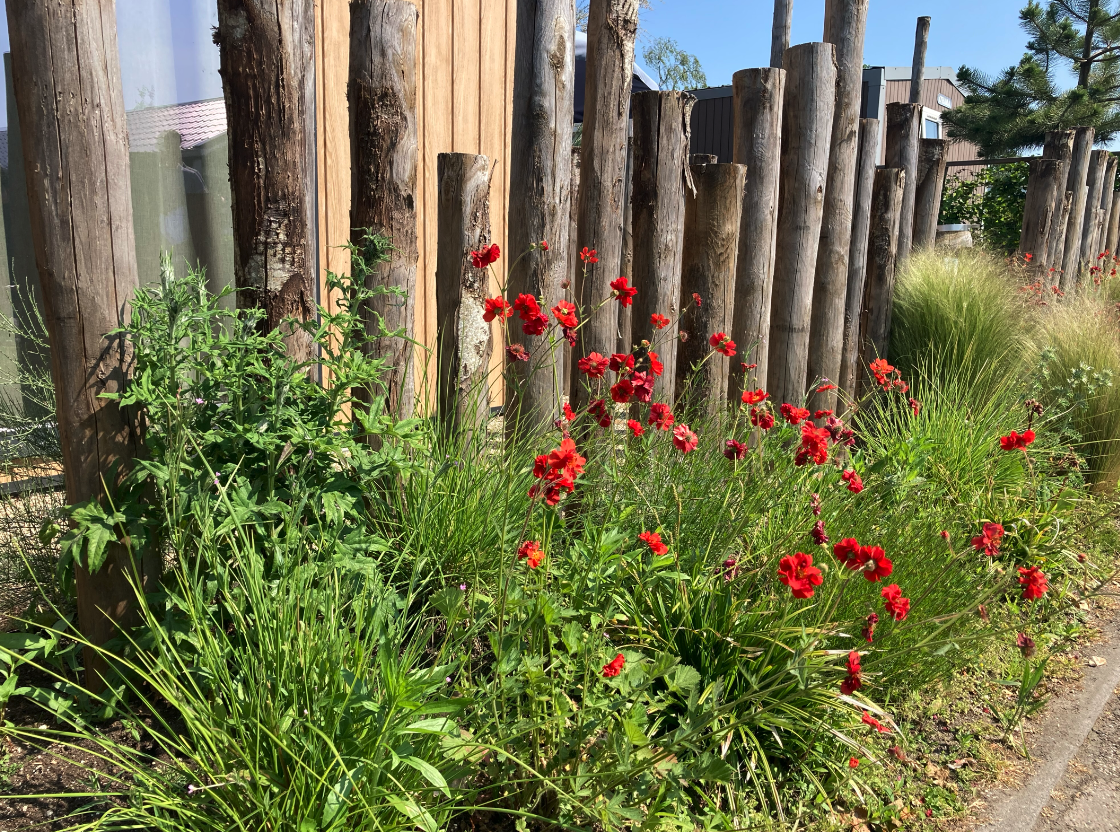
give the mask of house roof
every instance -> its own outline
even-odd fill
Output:
[[[180,135],[182,149],[192,148],[226,131],[226,114],[224,98],[213,99],[156,107],[148,107],[131,111],[126,114],[129,137],[129,148],[131,152],[151,152],[157,149],[160,136],[169,131],[177,131]]]
[[[582,123],[583,119],[586,71],[587,33],[576,30],[574,40],[575,67],[574,90],[574,123]],[[656,80],[645,70],[635,62],[633,69],[632,92],[639,92],[649,90],[658,90],[659,86]]]

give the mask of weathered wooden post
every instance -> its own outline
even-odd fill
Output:
[[[1062,247],[1060,288],[1064,291],[1069,291],[1076,283],[1079,267],[1081,235],[1086,207],[1087,193],[1087,181],[1093,143],[1095,136],[1095,129],[1091,127],[1076,127],[1075,132],[1074,144],[1066,189],[1072,195],[1064,242]]]
[[[831,0],[831,27],[826,39],[834,44],[837,67],[836,103],[833,121],[820,243],[817,254],[812,304],[807,376],[809,380],[827,379],[834,384],[838,383],[841,369],[844,321],[858,146],[858,128],[862,83],[864,38],[869,0]],[[835,409],[836,390],[812,395],[812,409]]]
[[[931,249],[936,243],[936,230],[947,166],[949,139],[921,139],[919,144],[918,179],[915,200],[913,247],[917,249]]]
[[[459,153],[440,153],[437,158],[438,196],[438,240],[435,287],[438,328],[438,390],[440,418],[449,431],[458,426],[471,430],[484,429],[489,416],[488,372],[493,340],[490,323],[483,319],[488,291],[488,271],[473,267],[470,254],[490,244],[489,190],[490,186],[490,165],[487,156]]]
[[[911,103],[920,103],[922,87],[924,79],[924,70],[931,20],[930,16],[919,16],[916,21],[915,44],[911,69],[911,81],[908,101]]]
[[[896,255],[899,261],[905,260],[909,255],[912,244],[913,220],[916,194],[917,166],[921,118],[921,105],[916,103],[897,103],[886,104],[886,149],[885,153],[886,167],[902,169],[906,174],[904,186],[905,190],[901,207],[899,234],[899,243]]]
[[[772,68],[782,68],[785,53],[790,45],[792,21],[792,12],[793,0],[775,0],[770,64]]]
[[[364,313],[368,336],[376,337],[378,316],[387,330],[404,330],[406,337],[378,338],[367,345],[369,355],[386,361],[387,410],[403,419],[412,415],[416,393],[409,338],[414,334],[415,305],[418,252],[415,199],[418,156],[416,98],[416,30],[418,14],[415,6],[405,0],[357,0],[351,3],[350,56],[348,90],[351,160],[351,236],[358,244],[366,229],[392,239],[391,260],[375,265],[366,279],[366,289],[403,289],[405,296],[387,293],[373,297]]]
[[[1065,229],[1072,203],[1072,196],[1066,188],[1072,157],[1075,132],[1071,129],[1047,132],[1043,152],[1043,158],[1058,159],[1062,164],[1062,186],[1057,196],[1055,212],[1058,219],[1051,227],[1051,231],[1046,244],[1046,251],[1043,259],[1045,269],[1061,269],[1061,247],[1064,241]]]
[[[893,294],[897,260],[897,227],[901,218],[901,204],[903,199],[905,172],[897,168],[881,168],[876,171],[872,202],[868,266],[861,322],[861,339],[860,352],[861,364],[866,365],[876,358],[886,356],[890,329]],[[857,389],[862,387],[862,379],[857,379]]]
[[[623,188],[638,9],[638,0],[591,0],[588,17],[585,105],[581,150],[581,185],[578,200],[578,234],[574,245],[597,250],[598,262],[577,270],[574,288],[576,304],[588,318],[579,332],[575,357],[585,356],[592,352],[610,355],[617,344],[618,304],[606,304],[591,316],[591,310],[611,296],[610,281],[618,279],[622,246]],[[580,378],[577,363],[573,359],[570,371],[573,407],[580,410],[587,402],[587,392]]]
[[[1019,250],[1021,256],[1031,255],[1033,270],[1044,275],[1046,271],[1046,245],[1051,236],[1053,227],[1059,220],[1057,213],[1059,208],[1058,197],[1063,192],[1065,183],[1063,165],[1060,159],[1037,158],[1030,161],[1028,182]]]
[[[546,308],[567,297],[562,286],[569,273],[571,252],[570,227],[573,194],[572,133],[574,99],[574,9],[572,0],[518,0],[512,108],[512,135],[518,138],[511,144],[508,222],[508,261],[514,263],[508,276],[507,293],[510,302],[523,292],[543,299]],[[509,371],[515,374],[516,384],[506,391],[505,418],[507,429],[551,423],[559,411],[555,379],[566,378],[566,348],[555,350],[553,360],[541,363],[539,353],[547,348],[549,335],[534,336],[524,333],[520,326],[510,326],[510,341],[521,344],[532,357],[529,362],[512,362]],[[539,247],[540,241],[548,241],[548,251]]]
[[[265,309],[264,325],[271,330],[290,317],[299,322],[314,320],[316,291],[315,136],[314,10],[312,0],[217,0],[218,25],[213,38],[220,48],[220,72],[224,89],[229,142],[229,168],[233,213],[234,267],[238,306]],[[312,359],[314,346],[310,333],[293,327],[284,336],[288,356],[300,362]]]
[[[630,277],[633,284],[633,228],[632,199],[633,165],[633,137],[629,137],[627,144],[627,157],[624,180],[624,203],[622,243],[620,262],[620,275]],[[628,307],[620,307],[618,311],[618,340],[617,353],[630,353],[634,347],[632,315],[633,309],[632,305]]]
[[[44,315],[51,348],[51,372],[57,399],[57,425],[63,458],[67,503],[74,504],[103,496],[102,479],[125,474],[138,447],[137,426],[127,412],[101,394],[120,393],[132,370],[132,346],[120,336],[106,336],[127,320],[128,306],[138,285],[134,244],[129,159],[113,0],[71,0],[52,3],[9,3],[7,8],[13,87],[26,166],[31,233],[44,301]],[[119,626],[136,622],[132,579],[144,592],[156,589],[162,560],[157,546],[135,563],[124,545],[110,543],[103,565],[91,571],[89,560],[76,567],[78,625],[84,637],[97,646],[113,638]],[[107,663],[91,648],[84,650],[85,683],[93,690],[102,690]]]
[[[734,400],[746,383],[765,388],[768,380],[771,305],[778,209],[782,119],[786,77],[785,70],[775,68],[741,69],[733,75],[733,162],[746,165],[747,176],[744,193],[736,268],[735,301],[731,333],[739,348],[741,360],[731,364],[728,385],[728,398]],[[742,370],[742,365],[758,365],[752,370]]]
[[[833,44],[809,43],[790,47],[783,61],[787,76],[783,112],[779,197],[774,278],[772,296],[768,374],[768,386],[774,401],[797,403],[803,400],[807,382],[809,335],[815,269],[823,211],[835,97],[836,65]]]
[[[1094,264],[1097,252],[1093,251],[1096,230],[1099,219],[1100,201],[1109,155],[1108,150],[1092,150],[1088,174],[1085,213],[1081,234],[1080,253],[1081,268],[1085,268]]]
[[[736,360],[717,353],[704,363],[703,359],[712,349],[709,338],[721,332],[730,337],[734,298],[735,270],[746,169],[744,165],[710,163],[690,166],[696,194],[686,195],[681,283],[682,305],[687,303],[680,327],[687,337],[679,346],[675,368],[676,402],[684,408],[702,408],[712,416],[725,407],[729,360]],[[691,299],[693,294],[699,295],[701,303],[698,307]]]
[[[839,382],[841,389],[853,397],[856,393],[856,381],[859,358],[859,342],[860,324],[868,259],[868,249],[871,220],[872,197],[877,160],[879,119],[861,119],[851,246],[849,257],[844,319],[844,342]]]
[[[635,94],[632,100],[634,131],[634,170],[632,199],[634,243],[633,254],[633,285],[639,290],[633,302],[632,339],[637,343],[648,341],[668,371],[657,382],[659,400],[674,402],[678,332],[676,320],[681,310],[681,274],[686,193],[693,189],[688,162],[691,111],[696,99],[688,93],[647,91]],[[656,327],[650,318],[656,313],[670,320],[661,328]],[[639,363],[645,363],[643,354],[639,351]]]
[[[1115,260],[1117,257],[1116,247],[1120,241],[1120,190],[1112,193],[1112,203],[1110,212],[1106,243],[1107,250],[1111,253],[1111,259]]]
[[[1117,157],[1110,154],[1108,158],[1101,190],[1100,205],[1100,210],[1092,248],[1094,261],[1105,249],[1113,197],[1115,190],[1118,161]]]

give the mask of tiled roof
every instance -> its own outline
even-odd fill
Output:
[[[150,107],[131,111],[126,114],[129,136],[130,151],[135,152],[153,151],[157,149],[159,137],[167,131],[178,131],[181,137],[181,148],[187,149],[198,145],[226,131],[226,115],[224,98],[213,99],[159,107]]]

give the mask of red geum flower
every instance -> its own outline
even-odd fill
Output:
[[[1028,568],[1020,567],[1018,571],[1020,584],[1023,588],[1022,596],[1023,600],[1032,601],[1039,599],[1048,590],[1047,577],[1035,565]]]
[[[610,387],[610,393],[613,401],[620,404],[624,404],[628,403],[633,395],[634,390],[633,385],[630,380],[623,378]]]
[[[728,357],[736,355],[736,344],[729,336],[722,332],[717,332],[710,337],[709,342],[715,351]]]
[[[687,454],[696,448],[698,444],[698,436],[684,424],[680,424],[674,429],[672,441],[675,447],[683,453]]]
[[[639,535],[639,539],[646,543],[654,555],[663,555],[667,553],[668,549],[667,545],[663,543],[660,534],[656,532],[644,531]]]
[[[589,249],[585,246],[580,253],[580,259],[584,262],[593,263],[593,264],[598,262],[597,253],[595,249]]]
[[[907,617],[910,606],[910,600],[902,596],[900,587],[896,584],[891,584],[882,588],[881,595],[884,600],[887,612],[891,614],[895,621],[903,621]]]
[[[865,624],[862,630],[862,635],[868,644],[873,642],[874,632],[875,628],[879,621],[879,617],[876,613],[872,613],[867,616]]]
[[[907,400],[914,416],[918,416],[921,408],[921,403],[916,399],[911,397]]]
[[[862,563],[859,559],[861,547],[857,539],[848,537],[841,540],[833,546],[833,554],[840,563],[853,571],[861,567]]]
[[[848,764],[850,768],[854,768],[858,767],[859,763],[858,759],[854,757],[850,757]]]
[[[549,244],[547,240],[541,240],[538,245],[542,250],[547,251],[549,250]]]
[[[510,305],[503,296],[485,299],[483,320],[487,322],[493,321],[496,317],[505,318],[512,316],[513,311]]]
[[[856,471],[852,470],[845,470],[841,475],[841,480],[845,482],[848,490],[853,493],[860,493],[864,487],[862,480]]]
[[[525,320],[522,324],[523,332],[528,335],[538,336],[544,333],[550,324],[547,316],[542,313],[532,318]]]
[[[744,391],[741,398],[742,402],[747,405],[756,405],[768,398],[769,394],[761,389],[758,389],[754,391]]]
[[[649,351],[648,355],[650,364],[650,370],[655,377],[660,377],[664,371],[664,366],[656,352]]]
[[[833,411],[829,409],[817,409],[813,415],[814,419],[821,419],[833,416]]]
[[[655,380],[651,373],[636,372],[630,377],[630,381],[633,386],[633,394],[635,399],[641,403],[650,403],[654,389]]]
[[[668,404],[656,403],[651,405],[649,418],[647,424],[652,425],[663,431],[670,430],[674,422],[674,416]]]
[[[1029,429],[1020,434],[1013,430],[1006,436],[1000,438],[1001,448],[1006,451],[1024,449],[1035,440],[1035,433]]]
[[[471,257],[473,266],[478,269],[482,269],[495,262],[499,259],[500,251],[498,244],[493,244],[488,246],[483,246],[480,250],[471,252]]]
[[[588,406],[588,412],[597,422],[599,426],[605,428],[610,427],[612,420],[608,407],[603,399],[597,399],[590,402]]]
[[[574,328],[578,326],[578,319],[576,313],[576,307],[570,302],[565,300],[561,300],[550,310],[560,325],[566,328]]]
[[[1035,642],[1025,632],[1021,632],[1017,634],[1016,645],[1024,657],[1029,659],[1034,655],[1036,648]]]
[[[890,734],[891,733],[890,729],[883,725],[868,712],[865,710],[861,719],[862,723],[870,726],[880,733]]]
[[[541,309],[536,298],[530,294],[522,293],[517,296],[514,301],[513,307],[523,321],[529,321],[541,315]]]
[[[529,361],[530,355],[521,344],[514,343],[509,345],[505,349],[508,357],[514,361]]]
[[[612,371],[618,373],[633,370],[635,366],[635,358],[633,354],[626,354],[616,353],[611,355],[609,362],[609,366]]]
[[[583,472],[586,459],[578,453],[574,440],[565,437],[557,449],[550,452],[547,459],[549,467],[553,472],[561,472],[564,476],[573,480]]]
[[[670,320],[669,318],[659,313],[652,313],[651,316],[650,321],[653,327],[658,330],[662,329],[669,324]]]
[[[604,678],[610,678],[619,676],[625,664],[625,658],[620,652],[613,660],[602,667],[602,674]]]
[[[797,407],[788,403],[783,403],[780,407],[780,413],[787,422],[792,425],[796,425],[809,418],[810,414],[809,410],[805,408]]]
[[[849,652],[847,659],[847,676],[841,683],[840,688],[843,695],[850,695],[862,687],[861,669],[859,653],[854,650]]]
[[[694,302],[698,308],[702,306],[702,300],[701,296],[697,293],[693,293],[692,296]]]
[[[825,545],[830,539],[826,533],[824,522],[823,520],[817,520],[811,531],[811,537],[817,545]]]
[[[859,557],[862,562],[860,567],[864,576],[868,581],[877,582],[884,578],[889,577],[893,570],[893,565],[890,559],[886,557],[883,549],[878,546],[861,546]]]
[[[779,580],[790,588],[794,597],[801,599],[811,598],[814,594],[814,587],[823,584],[823,578],[820,570],[812,565],[812,556],[798,551],[795,555],[781,558],[779,566]]]
[[[637,289],[632,287],[628,286],[628,277],[621,276],[609,282],[613,294],[623,308],[631,306],[633,298],[637,293]]]
[[[529,568],[536,569],[543,559],[544,554],[541,550],[539,541],[529,540],[522,543],[519,548],[517,555],[519,560],[525,560]]]
[[[579,370],[591,378],[602,378],[607,371],[608,363],[608,359],[597,352],[592,352],[587,356],[579,359],[577,365]]]
[[[764,431],[767,431],[774,427],[775,422],[774,415],[768,411],[761,411],[755,408],[751,408],[750,413],[750,419],[752,424]]]
[[[729,556],[722,564],[724,580],[728,582],[738,576],[740,569],[734,556]]]
[[[982,552],[990,557],[998,555],[1001,541],[1005,531],[1002,525],[998,523],[985,522],[983,526],[981,535],[975,536],[971,539],[971,544],[977,552]]]
[[[816,428],[811,422],[807,422],[802,425],[802,434],[801,443],[795,459],[795,465],[800,466],[811,460],[816,464],[822,464],[828,460],[828,448],[829,432],[824,428]]]
[[[565,420],[570,422],[574,420],[575,415],[570,406],[568,402],[564,402],[563,407],[563,412]]]
[[[724,454],[727,459],[732,461],[743,460],[746,456],[748,448],[745,444],[733,439],[728,439],[725,445]]]
[[[645,429],[636,419],[629,419],[627,423],[628,428],[634,437],[640,437],[645,433]]]

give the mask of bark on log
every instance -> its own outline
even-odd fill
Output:
[[[627,144],[627,158],[624,179],[624,203],[622,241],[620,260],[620,275],[629,277],[633,286],[632,184],[633,180],[633,137],[629,137]],[[628,354],[635,348],[632,336],[632,318],[633,306],[625,307],[620,306],[618,313],[618,339],[616,352]]]
[[[578,196],[580,189],[580,171],[581,147],[573,147],[571,154],[571,191],[568,240],[569,240],[568,271],[565,279],[561,285],[565,299],[574,302],[575,293],[574,289],[576,274],[580,269],[581,261],[574,241],[578,238],[577,231]],[[558,365],[558,369],[563,368],[564,372],[561,376],[561,385],[565,399],[571,400],[571,390],[572,374],[567,362],[575,360],[569,351],[564,357],[564,363]]]
[[[936,242],[936,230],[947,167],[949,139],[921,139],[919,148],[918,181],[916,189],[913,240],[913,247],[917,249],[932,248]]]
[[[1095,130],[1091,127],[1076,127],[1074,145],[1066,189],[1072,196],[1065,237],[1062,248],[1060,288],[1064,291],[1069,291],[1075,285],[1079,268],[1081,234],[1084,222],[1087,196],[1087,181]]]
[[[816,379],[827,379],[834,384],[839,382],[842,359],[844,322],[859,132],[859,117],[862,83],[864,38],[869,0],[833,0],[830,31],[827,39],[834,44],[837,66],[836,102],[832,130],[820,243],[817,255],[812,305],[807,377],[810,382]],[[837,393],[833,390],[811,396],[811,409],[835,409]]]
[[[1019,251],[1020,256],[1031,255],[1032,271],[1044,275],[1046,268],[1046,244],[1052,235],[1052,229],[1059,219],[1058,213],[1059,209],[1058,197],[1064,190],[1063,163],[1058,159],[1039,158],[1030,160],[1028,181]]]
[[[115,9],[113,0],[71,0],[51,3],[9,3],[7,9],[14,93],[26,165],[31,234],[44,300],[44,316],[51,348],[51,373],[57,399],[57,426],[63,458],[67,503],[74,504],[103,496],[103,481],[115,468],[118,483],[139,448],[135,419],[102,393],[120,393],[132,370],[132,349],[123,337],[105,335],[125,322],[138,279],[135,255],[128,144],[118,52]],[[92,574],[82,565],[76,569],[78,626],[86,639],[99,646],[114,636],[119,625],[136,624],[134,578],[146,592],[156,588],[161,560],[154,548],[136,564],[124,546],[111,543],[104,566]],[[85,682],[94,691],[103,688],[106,664],[93,649],[84,650]]]
[[[609,356],[617,342],[618,303],[606,304],[591,317],[590,310],[611,296],[610,282],[618,278],[622,243],[623,187],[638,10],[638,0],[591,0],[588,17],[585,105],[581,152],[581,185],[578,203],[578,235],[574,245],[597,250],[598,262],[576,271],[575,287],[576,304],[588,318],[579,332],[574,357],[583,357],[594,351]],[[587,405],[587,391],[578,377],[578,366],[574,358],[570,371],[575,410]]]
[[[911,80],[909,98],[909,103],[920,103],[922,85],[924,78],[924,70],[931,19],[927,16],[917,17],[914,50],[911,68]]]
[[[1058,220],[1052,224],[1051,232],[1046,244],[1044,263],[1046,269],[1061,267],[1061,247],[1064,241],[1066,225],[1072,200],[1072,196],[1066,188],[1072,158],[1075,132],[1071,129],[1047,132],[1043,153],[1044,158],[1058,159],[1063,165],[1062,171],[1063,185],[1057,198],[1056,213]]]
[[[774,281],[773,285],[768,372],[769,391],[776,402],[800,403],[805,393],[814,277],[822,220],[835,98],[836,66],[833,44],[811,43],[791,47],[785,55],[786,87],[783,110],[782,143]]]
[[[634,169],[632,201],[634,241],[633,285],[639,290],[633,301],[632,338],[637,344],[647,340],[668,371],[657,382],[657,398],[661,401],[674,402],[678,322],[681,300],[680,290],[686,193],[693,189],[688,160],[690,114],[696,99],[688,93],[648,91],[633,96],[634,146]],[[665,316],[671,322],[662,329],[655,328],[650,320],[653,313]],[[636,369],[644,371],[648,364],[645,352],[639,349]]]
[[[508,276],[507,295],[510,301],[523,292],[542,299],[548,308],[567,296],[562,285],[569,274],[571,251],[571,222],[573,190],[572,133],[574,98],[574,8],[572,0],[518,0],[512,117],[512,135],[517,137],[511,148],[508,223],[508,252],[511,262],[520,257]],[[565,379],[567,347],[555,350],[551,359],[539,365],[538,354],[547,350],[550,335],[530,336],[517,325],[510,327],[510,341],[521,344],[534,358],[529,362],[512,362],[510,369],[516,384],[506,391],[505,416],[507,430],[551,424],[558,414],[557,379]],[[548,251],[532,247],[544,239],[549,245]]]
[[[729,362],[739,360],[718,353],[703,361],[712,348],[709,339],[718,333],[730,336],[733,311],[736,263],[746,169],[743,164],[692,164],[691,174],[696,194],[686,196],[684,224],[684,250],[681,274],[681,297],[690,299],[681,320],[681,330],[687,333],[687,339],[679,345],[676,364],[676,403],[682,410],[714,415],[725,407]],[[690,301],[694,293],[702,298],[699,307]]]
[[[876,358],[886,356],[891,322],[893,290],[897,262],[897,227],[901,219],[901,204],[903,199],[905,172],[897,168],[881,168],[876,171],[872,200],[871,227],[867,275],[861,320],[860,364],[864,367]],[[863,385],[862,372],[857,369],[857,394]]]
[[[785,70],[771,68],[740,70],[733,75],[733,162],[746,165],[747,176],[744,194],[736,269],[735,301],[731,334],[739,346],[741,361],[731,362],[727,398],[734,400],[748,382],[765,389],[768,381],[771,308],[779,195],[782,118],[786,79]],[[742,365],[757,365],[754,370],[742,370]]]
[[[1106,241],[1107,250],[1111,253],[1112,260],[1116,259],[1117,252],[1116,249],[1119,242],[1120,244],[1120,192],[1114,192],[1112,195],[1112,204],[1109,218],[1108,231]]]
[[[1098,212],[1109,155],[1107,150],[1095,150],[1091,153],[1087,182],[1085,217],[1081,233],[1080,261],[1083,269],[1095,264],[1097,252],[1093,251],[1096,230],[1099,219]]]
[[[775,0],[774,9],[770,66],[774,68],[782,68],[785,52],[790,47],[793,0]]]
[[[289,316],[301,322],[314,320],[317,293],[316,266],[314,9],[312,0],[217,0],[218,25],[213,37],[219,48],[228,130],[229,166],[233,215],[234,270],[238,307],[265,309],[264,327],[276,330]],[[287,329],[284,338],[288,355],[297,362],[312,359],[314,345],[310,334],[299,328]]]
[[[1109,155],[1101,191],[1100,206],[1101,214],[1095,234],[1093,249],[1095,258],[1106,250],[1106,243],[1112,205],[1112,198],[1115,191],[1117,168],[1118,160],[1116,156]]]
[[[856,377],[859,355],[859,334],[861,313],[867,269],[872,197],[877,160],[879,125],[878,119],[860,119],[860,139],[849,267],[845,306],[843,351],[839,383],[842,390],[854,397],[856,390]]]
[[[438,389],[441,420],[450,433],[457,427],[484,431],[489,417],[488,370],[493,341],[490,323],[483,319],[488,291],[488,271],[472,266],[470,254],[491,243],[489,208],[490,168],[487,156],[458,153],[439,153],[437,159],[438,193],[438,234],[435,284],[438,328]]]
[[[912,245],[913,223],[917,182],[917,164],[921,119],[921,105],[912,103],[891,103],[886,105],[886,168],[901,168],[905,173],[905,190],[900,211],[899,241],[896,254],[900,262],[908,258]]]
[[[367,345],[369,355],[386,361],[387,411],[404,419],[412,415],[415,398],[414,371],[411,363],[412,345],[406,337],[377,338],[378,316],[388,330],[403,329],[409,338],[414,334],[416,283],[418,252],[415,200],[418,153],[417,134],[416,31],[418,12],[408,0],[357,0],[351,3],[351,30],[348,92],[351,153],[351,236],[359,244],[366,230],[391,238],[394,249],[388,262],[377,264],[366,277],[366,289],[402,289],[406,295],[380,294],[372,298],[363,313],[369,338],[376,338]]]

